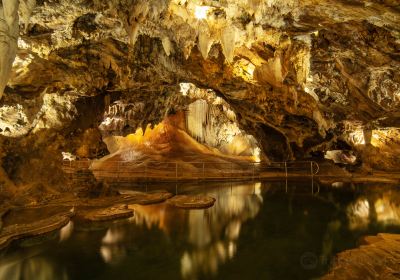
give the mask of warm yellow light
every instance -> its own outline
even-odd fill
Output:
[[[238,77],[240,77],[245,80],[251,82],[253,81],[253,77],[256,66],[254,64],[247,60],[243,59],[240,59],[236,61],[233,68],[233,74]]]
[[[189,83],[180,83],[180,91],[183,96],[186,96],[188,92],[190,89],[191,84]]]
[[[400,209],[396,204],[391,201],[390,197],[389,197],[384,194],[384,196],[376,201],[374,205],[375,205],[376,217],[377,221],[378,221],[384,224],[394,224],[398,225],[400,223],[399,219]]]
[[[196,6],[195,9],[195,17],[200,20],[208,18],[207,17],[207,13],[210,8],[211,7],[205,6]]]
[[[251,63],[249,63],[247,67],[248,68],[244,70],[249,74],[249,75],[253,77],[253,74],[255,69],[255,65]]]
[[[356,130],[351,133],[350,134],[350,140],[356,145],[364,145],[365,143],[365,141],[363,131],[362,129],[358,129],[360,130]]]
[[[376,147],[378,148],[389,149],[388,151],[389,151],[391,146],[394,145],[398,145],[395,143],[398,143],[400,138],[400,129],[396,128],[387,128],[385,129],[380,129],[372,130],[371,144]]]
[[[256,147],[253,151],[253,156],[254,162],[260,162],[261,160],[261,149],[258,147]]]

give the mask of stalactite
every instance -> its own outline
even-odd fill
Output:
[[[19,21],[18,12],[19,0],[2,0],[2,7],[0,7],[0,99],[2,98],[3,92],[8,80],[11,70],[12,65],[16,55],[19,30]]]
[[[214,42],[210,35],[208,30],[202,30],[204,31],[200,31],[198,38],[199,44],[198,42],[199,49],[204,59],[207,59],[208,55],[209,52]]]
[[[171,51],[172,53],[173,48],[172,44],[170,40],[167,36],[164,36],[162,39],[162,43],[164,50],[168,57],[169,55],[170,57]]]
[[[27,32],[29,25],[29,20],[33,10],[35,8],[36,4],[36,0],[20,0],[20,11],[22,20],[24,24],[25,33],[26,32]]]
[[[231,110],[225,106],[223,106],[223,111],[229,120],[235,122],[236,120],[236,114]]]
[[[187,129],[190,135],[200,142],[205,142],[205,129],[207,124],[209,107],[207,101],[203,100],[198,100],[193,103],[189,105],[189,109],[187,114],[186,123]]]
[[[220,40],[223,52],[226,60],[230,63],[233,61],[235,46],[237,39],[237,31],[236,27],[233,26],[229,26],[221,30],[221,38]]]

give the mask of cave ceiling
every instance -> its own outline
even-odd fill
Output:
[[[18,136],[46,127],[43,118],[52,119],[51,112],[43,108],[43,103],[67,108],[58,119],[58,127],[78,114],[86,114],[67,107],[75,100],[109,94],[115,99],[121,98],[145,103],[148,110],[137,125],[143,126],[160,122],[166,113],[183,104],[180,83],[191,83],[200,88],[212,90],[229,104],[236,114],[240,127],[259,139],[269,139],[286,144],[282,148],[290,158],[296,150],[305,153],[336,140],[350,127],[369,128],[400,127],[400,6],[397,0],[368,1],[346,0],[266,0],[206,0],[202,1],[170,0],[114,0],[110,1],[92,0],[25,0],[3,1],[1,13],[1,56],[0,87],[5,87],[2,101],[3,122],[10,107],[21,106],[19,114],[9,113],[11,119],[20,126]],[[64,109],[54,109],[56,114]],[[266,142],[264,152],[269,149]]]

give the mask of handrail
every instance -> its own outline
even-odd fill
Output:
[[[288,169],[297,169],[309,166],[311,177],[315,176],[320,170],[318,163],[314,161],[294,161],[272,162],[268,163],[262,162],[214,162],[194,161],[188,162],[168,161],[164,162],[160,161],[113,161],[109,160],[104,162],[113,165],[115,164],[117,168],[116,172],[111,168],[91,169],[95,172],[103,172],[110,177],[115,177],[114,173],[118,174],[117,179],[120,179],[120,173],[128,174],[128,171],[133,172],[133,170],[129,170],[130,167],[134,167],[138,169],[144,166],[144,178],[150,178],[151,171],[149,168],[152,164],[163,165],[167,165],[167,172],[169,167],[171,172],[174,171],[174,176],[165,176],[169,178],[171,177],[177,179],[185,176],[179,176],[179,170],[185,170],[185,166],[181,168],[179,166],[193,164],[200,165],[198,173],[194,172],[197,176],[193,176],[204,179],[214,177],[209,175],[205,172],[207,165],[211,165],[214,170],[216,165],[228,166],[218,170],[226,175],[221,177],[225,179],[227,174],[231,174],[230,178],[238,177],[240,172],[242,174],[252,173],[246,176],[253,179],[256,177],[260,178],[262,171],[267,172],[266,169],[282,169],[285,173],[285,177],[288,178]],[[64,167],[70,171],[90,169],[92,164],[95,161],[87,159],[89,160],[63,160],[62,165]],[[234,169],[234,164],[242,168],[238,169]],[[249,169],[243,169],[246,165]]]
[[[223,164],[230,165],[234,163],[237,164],[261,165],[265,165],[269,166],[273,164],[285,164],[312,163],[318,165],[317,162],[313,161],[293,161],[271,162],[268,163],[264,162],[218,162],[196,161],[128,161],[118,160],[120,161],[114,160],[108,160],[105,162],[110,163],[159,163],[170,164],[183,163],[188,164],[186,163],[195,164],[204,164],[202,163],[211,164]],[[74,162],[78,162],[91,163],[95,161],[93,160],[87,159],[81,160],[70,160],[66,159],[61,162],[66,163]]]
[[[317,162],[313,161],[311,161],[312,166],[313,165],[316,165],[316,169],[317,168],[314,174],[314,175],[318,174],[318,173],[320,169],[319,164]]]

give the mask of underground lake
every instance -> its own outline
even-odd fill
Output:
[[[393,185],[349,184],[331,186],[316,184],[312,187],[309,181],[269,182],[246,181],[221,183],[213,182],[174,184],[119,185],[120,193],[152,192],[162,188],[176,194],[206,194],[216,198],[215,206],[205,209],[180,209],[166,203],[147,205],[135,205],[133,217],[108,222],[96,223],[84,223],[72,220],[59,231],[39,237],[17,241],[1,253],[0,264],[0,278],[9,280],[20,279],[204,279],[250,279],[313,279],[323,276],[336,260],[335,255],[339,252],[359,246],[361,237],[382,232],[400,233],[400,206],[399,202],[400,190]]]

